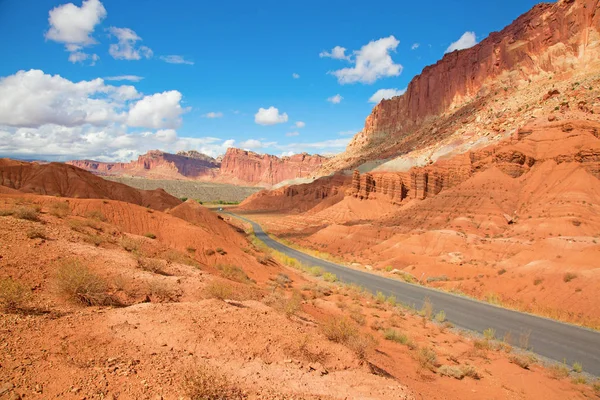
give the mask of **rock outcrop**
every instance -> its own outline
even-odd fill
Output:
[[[600,59],[600,6],[598,0],[561,0],[556,3],[542,3],[535,6],[501,31],[492,33],[480,43],[471,48],[447,54],[434,65],[428,66],[410,82],[405,94],[381,102],[376,105],[366,120],[363,130],[356,135],[348,146],[346,151],[333,159],[324,166],[324,172],[346,168],[352,168],[370,160],[392,157],[420,148],[455,133],[485,112],[494,107],[499,96],[509,96],[516,91],[524,92],[523,88],[535,83],[536,79],[551,79],[553,74],[580,72],[597,66]],[[494,114],[493,118],[484,126],[491,131],[502,131],[508,109],[504,107]],[[544,102],[559,95],[559,90],[551,89]],[[530,101],[524,99],[522,104],[516,106],[521,114]],[[449,117],[457,124],[453,126],[444,126]],[[551,86],[562,77],[558,76],[546,86]],[[568,105],[558,105],[561,112]]]
[[[108,163],[89,160],[74,160],[67,163],[100,175],[122,175],[137,176],[151,178],[174,179],[211,179],[218,175],[220,165],[215,159],[195,151],[189,152],[179,152],[177,155],[155,150],[139,156],[137,160],[126,163]]]
[[[578,163],[590,174],[600,179],[600,123],[591,121],[577,121],[571,121],[550,123],[540,126],[523,128],[516,132],[514,136],[499,144],[457,156],[448,160],[443,160],[429,166],[414,168],[407,172],[375,172],[361,174],[355,170],[347,194],[360,199],[385,199],[394,204],[399,204],[406,200],[421,200],[437,195],[443,190],[456,186],[475,175],[493,166],[512,178],[519,178],[527,173],[535,165],[550,161],[557,164],[568,163]]]
[[[73,160],[66,163],[100,175],[136,176],[154,179],[184,179],[203,180],[246,185],[271,187],[283,181],[309,177],[322,165],[326,158],[319,155],[299,154],[287,157],[278,157],[266,154],[262,155],[257,153],[234,148],[229,148],[224,156],[215,159],[194,150],[172,154],[156,150],[147,153],[128,163],[110,163],[87,160]]]
[[[264,154],[263,155],[253,152],[230,147],[226,152],[221,163],[220,174],[220,179],[229,181],[234,183],[239,182],[267,186],[271,186],[286,180],[309,177],[322,165],[326,158],[319,155],[310,155],[306,153],[298,154],[292,156],[280,158],[272,155]]]

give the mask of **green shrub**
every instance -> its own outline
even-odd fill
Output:
[[[325,281],[330,282],[332,283],[337,281],[337,277],[335,274],[327,272],[325,272],[322,277]]]
[[[387,340],[393,341],[397,343],[405,345],[412,349],[414,349],[416,346],[410,337],[403,333],[401,333],[392,328],[384,330],[384,338]]]
[[[441,310],[437,313],[436,313],[434,318],[438,323],[442,323],[445,322],[446,318],[446,315],[444,311],[442,310]]]
[[[582,364],[578,362],[575,362],[572,367],[572,370],[577,373],[581,373],[583,370]]]
[[[317,277],[319,277],[323,275],[324,271],[324,269],[318,266],[312,266],[314,267],[309,267],[307,272],[312,276]]]

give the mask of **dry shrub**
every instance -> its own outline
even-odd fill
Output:
[[[255,281],[251,280],[248,276],[244,271],[244,270],[239,267],[233,265],[225,264],[218,264],[216,267],[220,272],[223,277],[230,280],[242,283],[251,283]]]
[[[266,265],[272,262],[273,262],[273,258],[271,255],[265,254],[263,254],[256,257],[256,258],[258,262],[264,265]]]
[[[364,361],[367,357],[370,352],[375,348],[377,344],[377,340],[371,335],[366,335],[360,334],[355,336],[350,337],[346,344],[356,355],[359,360]]]
[[[471,365],[452,366],[448,365],[443,365],[438,368],[437,373],[442,376],[448,376],[460,380],[467,376],[477,380],[481,379],[481,376],[475,367]]]
[[[30,290],[22,284],[10,278],[2,278],[0,281],[0,305],[5,312],[15,312],[23,309],[31,296]]]
[[[160,303],[167,302],[177,302],[179,299],[179,295],[176,290],[174,290],[165,282],[155,280],[149,281],[148,288],[149,294],[153,300]]]
[[[189,372],[185,376],[184,390],[191,400],[239,400],[246,399],[247,395],[244,392],[237,384],[230,381],[225,375],[214,369],[207,366],[201,366]]]
[[[129,237],[125,236],[120,240],[120,244],[123,249],[129,252],[135,252],[139,251],[140,247],[140,243],[139,241]]]
[[[30,239],[47,239],[47,238],[43,230],[37,228],[33,228],[29,230],[28,229],[27,236]]]
[[[554,379],[563,379],[569,376],[569,369],[566,365],[562,364],[557,364],[559,365],[553,365],[548,368],[549,374],[550,372],[550,377]]]
[[[196,267],[198,268],[200,266],[198,262],[194,259],[188,255],[173,249],[170,249],[165,252],[164,257],[165,259],[174,263],[186,265]]]
[[[413,341],[407,334],[399,332],[394,329],[389,329],[385,330],[384,334],[384,338],[387,340],[393,341],[397,343],[405,345],[411,349],[416,348],[416,344]]]
[[[208,249],[204,251],[205,255],[210,256],[215,254],[215,251],[211,249]]]
[[[564,274],[563,279],[564,282],[567,283],[578,277],[578,276],[576,273],[568,272]]]
[[[366,318],[365,316],[358,307],[353,307],[351,311],[350,312],[350,318],[358,324],[362,326],[366,325]]]
[[[66,202],[53,202],[49,207],[49,211],[50,215],[52,215],[58,218],[64,218],[70,214],[70,208],[68,203]]]
[[[147,258],[139,257],[137,260],[138,265],[142,270],[153,273],[166,276],[170,275],[165,271],[165,264],[164,260],[157,259],[151,258]]]
[[[294,290],[289,298],[284,296],[279,293],[274,293],[272,294],[264,300],[264,303],[282,312],[289,318],[295,315],[300,311],[302,302],[302,294],[298,291]]]
[[[531,362],[531,361],[528,357],[521,355],[514,355],[509,358],[510,362],[515,364],[519,366],[524,369],[529,369]]]
[[[328,339],[334,342],[343,344],[353,351],[360,360],[365,360],[368,354],[377,344],[376,340],[370,335],[365,335],[361,333],[357,325],[347,317],[343,316],[333,316],[326,321],[322,327],[323,332]]]
[[[302,336],[298,345],[298,350],[293,353],[297,354],[304,359],[312,363],[316,363],[317,362],[322,363],[326,360],[327,354],[324,350],[320,349],[314,350],[311,349],[310,340],[310,335],[306,334]]]
[[[419,349],[417,357],[418,362],[422,368],[426,368],[434,372],[437,361],[437,356],[434,350],[428,347],[423,347]]]
[[[212,281],[205,287],[205,291],[206,295],[210,298],[215,298],[220,300],[231,299],[233,292],[233,286],[228,283],[220,281]]]
[[[14,209],[12,215],[17,218],[36,222],[39,221],[39,214],[40,212],[39,207],[30,207],[22,206]]]
[[[90,228],[100,232],[103,230],[100,224],[95,220],[86,220],[74,219],[70,219],[68,223],[72,230],[82,233],[86,233],[86,228]]]
[[[97,247],[98,247],[103,243],[106,241],[102,236],[97,234],[92,234],[94,235],[85,235],[83,238],[84,242],[91,244]]]
[[[78,303],[90,306],[97,305],[113,305],[116,303],[107,292],[108,288],[106,281],[95,274],[86,266],[75,260],[71,260],[64,263],[59,267],[56,277],[57,288],[59,292],[70,300]]]
[[[346,317],[338,316],[333,316],[328,319],[324,324],[322,328],[325,335],[328,339],[334,342],[339,343],[347,343],[350,338],[358,335],[358,328],[356,324]]]
[[[371,323],[370,328],[373,330],[377,331],[384,330],[385,328],[385,326],[383,322],[379,320],[375,320]]]
[[[14,210],[12,209],[0,209],[0,217],[8,216],[12,216],[14,214]]]
[[[85,215],[86,218],[91,219],[98,221],[105,222],[106,220],[106,218],[103,213],[99,210],[90,210],[92,211],[88,211]]]
[[[158,237],[153,233],[147,232],[149,233],[145,233],[144,236],[150,239],[155,239]]]

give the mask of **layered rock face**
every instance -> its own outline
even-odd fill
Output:
[[[410,82],[404,95],[381,101],[366,120],[364,129],[355,136],[345,152],[326,164],[324,171],[353,167],[365,161],[403,154],[454,133],[461,126],[454,126],[446,131],[432,123],[432,119],[451,115],[464,124],[478,113],[491,108],[484,103],[490,98],[522,89],[538,77],[574,71],[584,71],[593,65],[597,66],[600,59],[600,6],[598,0],[562,0],[552,4],[546,3],[538,4],[500,32],[493,33],[479,44],[471,48],[446,54],[439,62],[426,68]]]
[[[286,180],[309,177],[322,165],[326,158],[319,155],[299,154],[288,157],[279,158],[275,156],[266,154],[263,155],[249,151],[233,148],[229,148],[223,158],[220,169],[221,179],[236,182],[243,182],[267,186],[271,186]]]
[[[550,161],[558,165],[564,163],[575,163],[600,180],[600,122],[575,120],[569,121],[555,122],[539,126],[521,128],[513,136],[500,144],[464,154],[425,167],[413,168],[406,172],[378,172],[361,174],[355,171],[347,194],[360,199],[384,199],[394,204],[399,204],[406,200],[416,199],[421,200],[437,195],[443,190],[456,186],[488,168],[494,167],[513,178],[519,178],[527,174],[534,165]]]
[[[88,160],[73,160],[66,163],[102,175],[126,175],[156,178],[174,179],[184,177],[194,179],[207,179],[215,177],[218,173],[219,169],[219,164],[215,159],[195,151],[189,152],[181,152],[177,154],[172,154],[155,150],[139,156],[137,160],[126,163],[107,163]]]
[[[216,159],[195,151],[180,152],[173,154],[155,150],[139,156],[137,160],[126,163],[108,163],[89,160],[77,160],[66,162],[71,165],[90,171],[99,175],[125,175],[159,179],[184,179],[205,180],[247,185],[271,186],[286,180],[309,177],[322,165],[326,158],[319,155],[310,155],[305,153],[281,158],[271,155],[262,155],[252,152],[234,148],[229,148],[224,156]]]

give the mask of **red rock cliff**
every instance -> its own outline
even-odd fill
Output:
[[[292,179],[309,177],[322,165],[326,158],[319,155],[310,155],[305,153],[281,158],[269,154],[262,155],[249,151],[233,148],[228,148],[221,164],[221,179],[230,181],[234,183],[245,183],[249,184],[271,186],[286,180]]]
[[[404,153],[417,148],[436,132],[415,133],[426,121],[456,109],[465,104],[488,96],[494,84],[510,88],[518,82],[526,82],[536,75],[586,69],[589,65],[597,63],[600,58],[600,10],[599,0],[561,0],[556,3],[539,3],[500,32],[491,33],[485,40],[471,48],[446,54],[439,62],[426,68],[410,82],[404,95],[381,101],[367,118],[364,129],[355,136],[345,152],[328,163],[326,170],[345,168],[370,160]],[[473,114],[474,110],[468,110],[468,114]]]
[[[66,163],[102,175],[126,175],[139,176],[153,178],[176,179],[186,178],[197,179],[209,179],[215,177],[218,173],[219,164],[215,159],[200,153],[194,151],[190,152],[181,152],[177,154],[172,154],[155,150],[139,156],[137,160],[126,163],[108,163],[89,160],[73,160]]]

